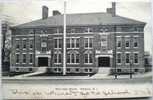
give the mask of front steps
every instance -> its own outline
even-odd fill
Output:
[[[98,71],[94,76],[93,74],[92,78],[96,77],[97,79],[97,77],[100,78],[108,77],[110,73],[111,68],[109,67],[99,67]]]

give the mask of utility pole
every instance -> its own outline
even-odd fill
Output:
[[[64,18],[64,24],[63,27],[64,25],[63,38],[63,75],[66,75],[66,1],[64,1],[64,16],[63,14]]]

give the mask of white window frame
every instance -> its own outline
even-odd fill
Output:
[[[84,37],[84,48],[87,49],[93,49],[93,37]],[[85,47],[85,39],[89,39],[87,40],[88,46],[89,47]],[[90,47],[90,39],[92,39],[92,47]]]
[[[135,65],[139,65],[139,56],[139,52],[133,52],[133,64]],[[138,63],[135,63],[135,54],[137,54],[138,56],[138,60],[137,58],[138,62]]]
[[[121,49],[122,47],[122,40],[121,36],[119,37],[118,35],[117,38],[116,45],[117,49]],[[119,41],[121,44],[121,46],[119,48],[118,45]]]
[[[88,53],[84,53],[84,64],[87,65],[92,65],[93,63],[93,56],[92,59],[92,63],[90,63],[90,54],[94,55],[92,54],[94,53]],[[87,57],[88,61],[86,64],[85,60],[85,55],[87,54],[88,59]]]
[[[26,53],[22,53],[22,60],[22,64],[27,64],[26,63],[27,61],[27,54]],[[25,63],[23,61],[24,56],[23,55],[26,55],[25,57],[26,61]]]
[[[75,65],[80,64],[80,54],[78,53],[67,53],[70,54],[70,62],[67,62],[67,64],[77,64]],[[76,62],[76,60],[77,56],[75,55],[79,54],[79,63]],[[74,54],[74,63],[72,63],[72,54]]]
[[[62,53],[60,52],[55,52],[54,55],[53,60],[54,58],[54,62],[55,60],[55,53],[57,56],[56,55],[57,59],[56,57],[57,61],[56,63],[55,61],[54,64],[58,65],[62,63]],[[59,54],[61,54],[61,62],[59,62]]]
[[[79,47],[76,47],[77,41],[78,38],[80,42],[80,37],[69,37],[66,39],[70,39],[70,47],[68,48],[67,46],[67,49],[79,49],[80,48],[80,44],[79,42]],[[72,47],[72,39],[74,39],[74,47]]]
[[[130,39],[125,39],[125,47],[126,49],[130,49],[131,44],[130,43]],[[129,47],[126,47],[126,42],[129,42]]]
[[[27,46],[27,38],[23,38],[22,41],[22,49],[25,50],[26,50]],[[24,48],[24,39],[26,41],[25,46],[26,44],[26,48]]]
[[[34,47],[33,42],[34,44],[34,40],[35,39],[31,38],[29,40],[29,49],[32,50],[33,50]],[[32,41],[33,41],[32,46],[32,48],[30,48],[31,42]]]
[[[131,53],[129,52],[125,52],[125,65],[130,65],[131,62],[130,61]],[[126,62],[126,54],[129,54],[129,63]]]
[[[133,39],[133,48],[138,48],[139,46],[139,41],[138,43],[139,39],[138,41],[138,36],[134,36]],[[134,46],[135,42],[137,42],[137,47]]]
[[[62,46],[61,48],[59,47],[60,43],[60,39],[62,39],[62,37],[55,37],[54,40],[54,42],[56,38],[57,40],[57,48],[55,48],[55,45],[54,48],[55,49],[62,49]]]

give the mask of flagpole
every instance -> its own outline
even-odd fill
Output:
[[[63,45],[64,43],[63,48],[63,75],[66,75],[66,1],[64,1],[64,25],[63,38]]]

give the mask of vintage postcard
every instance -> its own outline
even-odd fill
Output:
[[[40,100],[49,99],[98,99],[135,100],[147,100],[152,99],[153,94],[152,81],[152,12],[152,3],[148,0],[138,0],[134,2],[130,0],[121,1],[101,0],[0,0],[0,18],[1,32],[0,36],[1,56],[1,99],[5,100],[12,99],[23,99],[27,100],[30,99],[35,100],[42,99]]]

